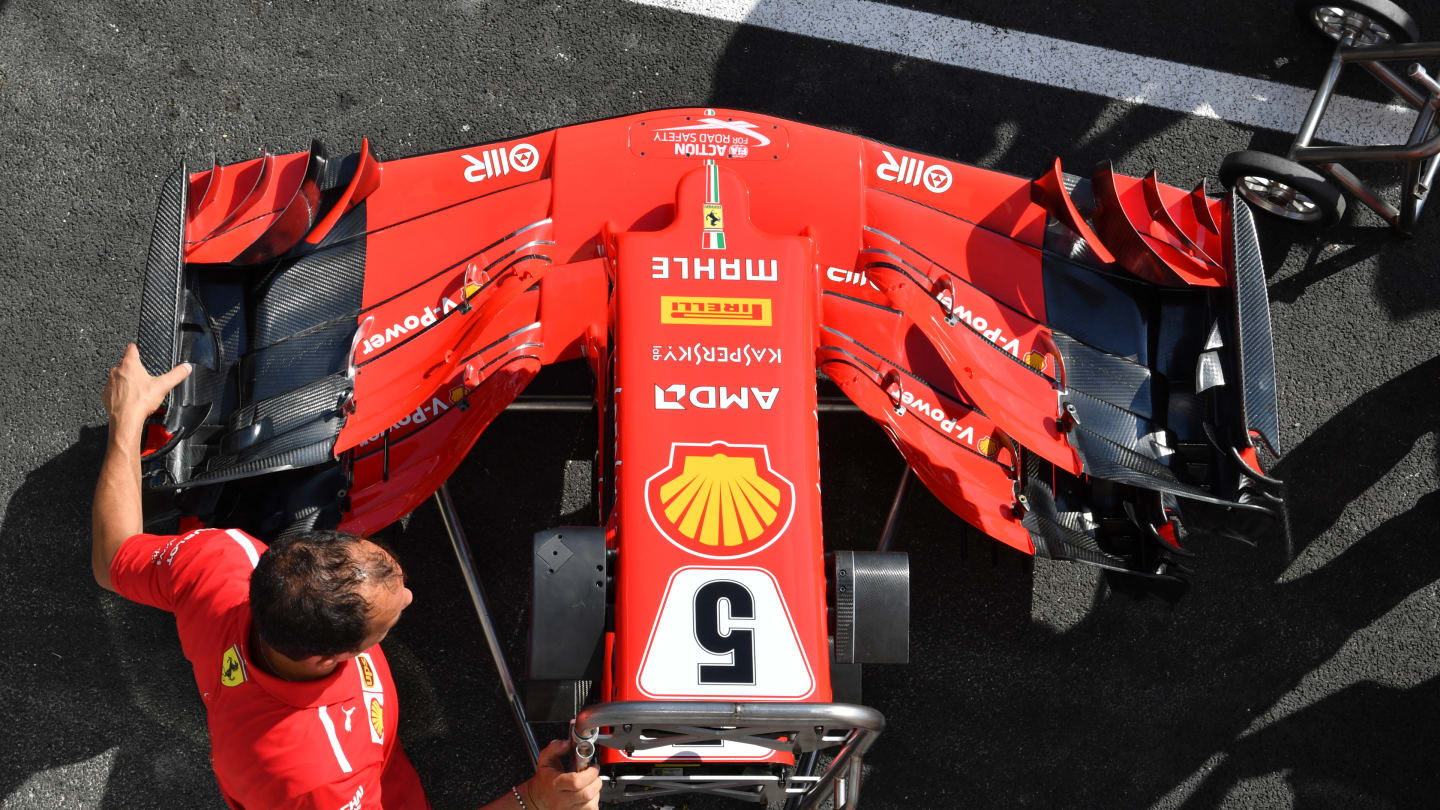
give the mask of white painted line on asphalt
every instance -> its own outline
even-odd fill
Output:
[[[107,795],[108,777],[112,771],[120,748],[116,745],[87,758],[39,769],[30,774],[0,802],[0,810],[23,810],[40,806],[49,801],[76,808],[101,807]],[[181,750],[183,745],[168,750]],[[61,754],[60,759],[69,759]]]
[[[1193,115],[1288,133],[1297,132],[1314,90],[1179,63],[862,0],[628,0],[633,3],[817,38]],[[1353,144],[1397,143],[1405,140],[1416,116],[1411,109],[1335,95],[1317,133],[1321,139]],[[1183,32],[1177,32],[1177,48],[1183,48]]]

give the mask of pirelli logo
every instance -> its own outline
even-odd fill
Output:
[[[772,326],[772,300],[767,298],[741,298],[678,296],[661,296],[661,322],[668,324],[722,325],[747,326]]]

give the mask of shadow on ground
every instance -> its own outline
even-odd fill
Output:
[[[1375,297],[1390,317],[1396,320],[1420,317],[1440,309],[1440,276],[1431,271],[1430,262],[1415,259],[1433,250],[1440,238],[1440,224],[1432,222],[1436,215],[1432,212],[1417,223],[1414,237],[1397,237],[1378,216],[1367,210],[1358,210],[1353,201],[1342,223],[1334,228],[1318,233],[1312,228],[1268,221],[1265,230],[1270,238],[1265,250],[1267,268],[1277,269],[1291,248],[1303,250],[1304,260],[1300,269],[1275,282],[1271,288],[1271,299],[1276,302],[1295,303],[1311,289],[1341,274],[1363,272],[1362,266],[1372,262],[1376,265],[1371,282]]]
[[[84,427],[73,446],[29,474],[10,502],[0,529],[0,637],[7,654],[0,665],[0,701],[24,729],[20,735],[9,735],[0,762],[0,801],[26,806],[26,780],[56,781],[63,794],[84,806],[179,808],[220,806],[210,769],[203,711],[189,667],[181,655],[170,615],[127,602],[97,587],[89,571],[89,507],[105,439],[105,428]],[[101,757],[110,768],[66,770],[67,766]],[[84,781],[109,770],[109,781],[92,785]]]
[[[866,671],[866,696],[887,714],[889,729],[867,759],[866,807],[1221,806],[1245,781],[1283,771],[1296,800],[1354,806],[1402,805],[1435,779],[1418,755],[1400,749],[1418,739],[1418,731],[1380,740],[1386,722],[1404,723],[1406,699],[1433,704],[1433,680],[1407,690],[1362,682],[1340,687],[1307,684],[1341,651],[1413,594],[1440,579],[1440,560],[1430,548],[1440,513],[1433,460],[1406,459],[1436,429],[1425,415],[1440,393],[1440,358],[1372,387],[1291,449],[1275,473],[1287,481],[1291,523],[1288,538],[1278,531],[1255,549],[1202,538],[1196,588],[1176,608],[1115,595],[1084,569],[1043,563],[978,570],[957,552],[958,521],[920,489],[907,506],[901,543],[913,555],[912,665]],[[974,74],[882,53],[847,50],[843,65],[830,57],[833,46],[756,28],[740,28],[719,65],[709,104],[785,116],[1025,176],[1038,175],[1058,153],[1077,175],[1109,157],[1130,173],[1144,172],[1157,153],[1185,154],[1197,177],[1163,179],[1187,185],[1217,167],[1226,147],[1186,132],[1195,122],[1164,111],[1083,98],[1049,112],[1045,130],[1020,132],[1007,112],[1026,99],[1025,82]],[[1291,303],[1331,275],[1364,273],[1377,264],[1376,295],[1391,315],[1403,318],[1432,311],[1440,302],[1432,281],[1410,279],[1381,252],[1393,237],[1363,217],[1353,217],[1321,242],[1312,232],[1265,230],[1266,265],[1278,269],[1293,251],[1309,251],[1304,268],[1276,283],[1274,298]],[[1403,498],[1373,508],[1365,499],[1383,478],[1397,474],[1420,483]],[[846,494],[882,516],[893,484],[871,475],[872,490]],[[1289,136],[1259,132],[1249,148],[1283,152]],[[856,106],[844,87],[894,86],[895,93],[865,92],[866,105]],[[860,442],[845,438],[860,458],[876,458],[885,444]],[[827,536],[834,527],[832,476],[825,479]],[[1287,798],[1272,790],[1250,806],[1273,805]],[[1326,740],[1302,744],[1323,729]]]

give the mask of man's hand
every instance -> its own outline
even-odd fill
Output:
[[[598,768],[592,766],[583,772],[569,772],[568,767],[569,743],[557,740],[551,742],[540,754],[537,772],[533,777],[518,788],[529,810],[598,810],[601,785]]]
[[[189,363],[182,363],[159,377],[151,377],[142,364],[135,343],[129,343],[126,349],[120,365],[112,368],[101,398],[109,415],[111,434],[135,432],[138,436],[146,418],[160,407],[169,391],[190,375],[191,367]]]
[[[143,527],[140,472],[140,451],[145,419],[161,405],[167,393],[190,374],[191,368],[188,363],[179,365],[159,377],[151,377],[144,368],[135,345],[131,343],[127,347],[120,365],[111,371],[102,396],[109,418],[110,435],[92,507],[92,572],[98,584],[113,591],[109,570],[117,551],[125,540],[141,531]]]

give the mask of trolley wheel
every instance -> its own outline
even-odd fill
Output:
[[[1346,202],[1340,189],[1323,176],[1297,163],[1275,155],[1253,151],[1237,151],[1226,156],[1219,167],[1219,176],[1225,185],[1234,189],[1249,202],[1268,213],[1300,223],[1324,226],[1334,225],[1345,214]]]
[[[1390,0],[1338,0],[1334,2],[1320,2],[1316,0],[1300,0],[1295,6],[1297,14],[1329,38],[1339,41],[1348,33],[1354,34],[1353,43],[1358,46],[1386,45],[1418,41],[1420,37],[1418,26],[1410,15]]]

